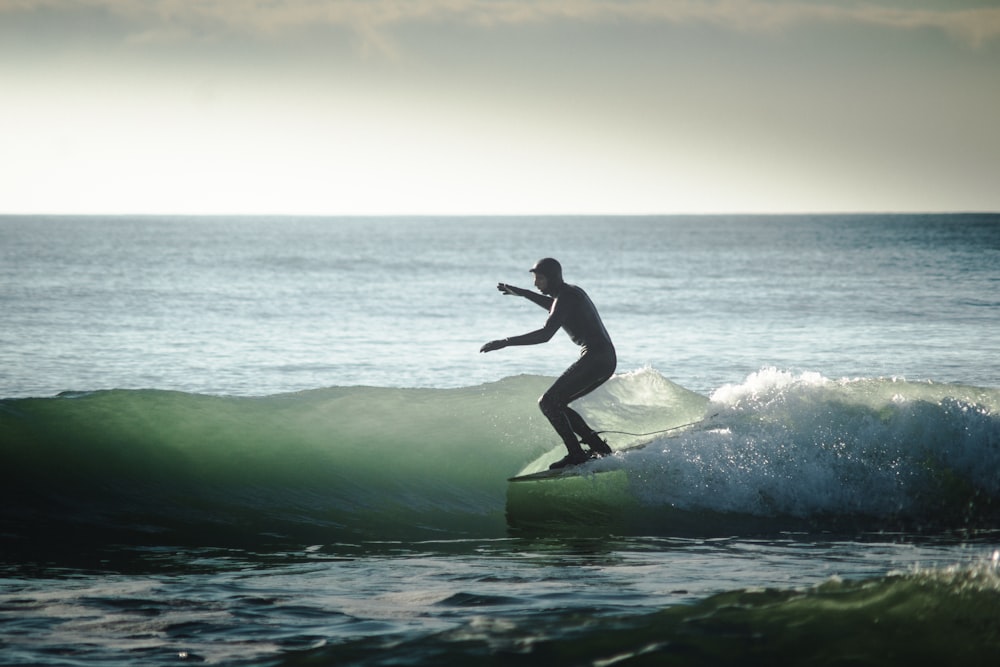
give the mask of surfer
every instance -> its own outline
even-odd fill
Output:
[[[497,288],[502,294],[524,297],[549,311],[549,316],[542,328],[525,334],[489,342],[481,347],[480,352],[488,352],[509,346],[538,344],[548,342],[559,328],[563,328],[574,342],[582,348],[580,357],[553,384],[539,400],[539,407],[563,441],[568,451],[567,456],[551,465],[551,470],[581,463],[595,456],[605,456],[612,453],[609,446],[569,404],[593,391],[611,377],[617,364],[615,348],[592,301],[582,288],[563,282],[561,263],[551,258],[545,258],[538,261],[530,270],[534,275],[534,284],[540,293],[499,282]],[[588,445],[589,453],[582,450],[581,443]]]

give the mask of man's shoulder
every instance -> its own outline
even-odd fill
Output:
[[[572,297],[581,296],[585,296],[586,294],[584,290],[580,287],[576,285],[572,284],[564,283],[560,292],[559,296],[568,295]]]
[[[576,285],[566,284],[564,287],[564,292],[568,295],[569,299],[575,302],[585,302],[589,301],[589,297],[585,291],[580,287]]]
[[[589,303],[590,299],[584,290],[576,285],[564,284],[560,290],[556,298],[556,302],[561,309],[576,309]]]

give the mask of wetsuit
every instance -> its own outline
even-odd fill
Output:
[[[512,293],[522,296],[549,310],[549,317],[541,329],[502,341],[507,345],[531,345],[546,342],[562,327],[574,342],[582,348],[581,355],[553,384],[539,400],[540,409],[563,440],[573,462],[586,458],[574,433],[595,453],[602,455],[611,454],[610,449],[576,411],[569,407],[569,403],[590,393],[612,376],[617,366],[616,351],[595,307],[586,293],[580,287],[560,282],[549,289],[550,296],[508,286]]]

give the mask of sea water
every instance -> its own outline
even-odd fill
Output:
[[[1000,215],[859,215],[529,218],[325,218],[3,217],[0,227],[0,664],[99,665],[206,663],[259,665],[676,664],[994,664],[1000,640]],[[528,301],[498,293],[497,281],[531,287],[529,267],[543,255],[560,258],[567,279],[589,291],[619,349],[618,374],[576,406],[616,449],[645,444],[594,463],[587,475],[543,482],[509,483],[507,477],[547,466],[561,448],[535,400],[579,352],[561,333],[547,345],[478,353],[482,342],[538,329],[546,313]]]

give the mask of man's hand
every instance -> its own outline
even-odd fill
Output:
[[[519,296],[519,289],[511,285],[503,283],[499,283],[497,286],[498,291],[505,295],[512,295]]]
[[[484,353],[496,350],[501,349],[507,346],[507,340],[494,340],[483,345],[480,350],[481,353]]]

